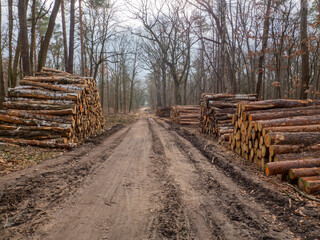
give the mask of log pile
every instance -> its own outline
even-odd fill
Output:
[[[200,120],[200,106],[197,106],[188,105],[184,106],[172,106],[170,116],[170,118],[172,122],[180,125],[199,126]]]
[[[36,73],[36,76],[28,76],[21,80],[19,86],[8,90],[8,96],[3,103],[4,110],[0,110],[0,141],[10,143],[24,145],[31,145],[43,147],[60,148],[64,148],[68,149],[73,147],[101,131],[105,126],[105,122],[102,111],[99,94],[96,83],[93,79],[82,77],[53,69],[43,68],[41,72]]]
[[[306,192],[311,193],[320,190],[320,181],[304,179],[320,175],[320,168],[320,101],[316,100],[293,100],[277,99],[245,103],[239,103],[237,109],[237,113],[234,117],[235,126],[232,134],[229,140],[230,148],[234,150],[248,160],[252,161],[268,175],[277,175],[282,178],[298,179],[299,184]]]
[[[219,136],[219,140],[221,143],[228,142],[231,134],[234,128],[234,122],[232,122],[233,116],[236,114],[237,104],[242,101],[256,101],[256,94],[223,94],[203,93],[201,101],[201,108],[200,127],[202,132],[215,136]]]
[[[170,118],[171,108],[172,107],[158,107],[156,111],[156,115],[160,117],[166,118]]]

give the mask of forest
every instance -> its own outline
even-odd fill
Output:
[[[319,39],[320,14],[320,2],[315,0],[164,0],[128,0],[124,1],[108,0],[1,0],[0,13],[1,34],[0,39],[0,66],[1,102],[7,96],[9,88],[14,88],[24,76],[31,76],[44,67],[52,68],[93,78],[98,84],[103,108],[107,112],[130,112],[142,105],[163,106],[198,104],[202,93],[256,93],[259,99],[281,98],[286,99],[319,99],[320,77]]]

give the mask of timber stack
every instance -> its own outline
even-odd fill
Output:
[[[98,89],[95,81],[91,78],[82,77],[57,70],[44,68],[34,76],[28,76],[20,81],[20,86],[9,89],[8,96],[3,103],[4,110],[0,110],[0,141],[14,144],[56,148],[64,148],[69,149],[73,147],[87,139],[91,136],[97,134],[104,129],[105,125]]]
[[[156,111],[156,115],[160,117],[166,118],[170,118],[171,108],[172,107],[158,107]]]
[[[234,127],[233,116],[236,114],[237,104],[242,101],[256,101],[256,94],[222,94],[206,93],[202,93],[201,106],[200,127],[202,132],[215,136],[219,136],[219,142],[223,144],[229,144],[229,140],[230,136],[233,131]]]
[[[252,161],[268,175],[276,175],[283,179],[296,179],[300,187],[309,193],[320,191],[320,160],[319,156],[320,152],[320,100],[293,100],[277,99],[275,100],[269,100],[238,104],[237,113],[234,117],[235,126],[232,134],[229,140],[231,148],[248,160]]]
[[[170,118],[172,122],[180,125],[199,126],[200,120],[200,106],[186,105],[184,106],[172,106],[170,116]]]

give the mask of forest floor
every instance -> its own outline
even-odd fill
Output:
[[[44,161],[34,166],[0,177],[0,239],[6,239],[145,239],[320,239],[320,204],[303,198],[295,194],[290,186],[273,177],[266,177],[250,163],[201,134],[195,129],[175,126],[165,120],[154,117],[145,109],[140,111],[137,121],[127,126],[116,125],[109,130],[109,134],[96,137],[72,151],[66,152],[56,158]]]

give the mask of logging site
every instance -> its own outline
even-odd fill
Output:
[[[0,0],[0,240],[210,240],[320,240],[320,1],[315,0],[30,0]]]

